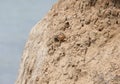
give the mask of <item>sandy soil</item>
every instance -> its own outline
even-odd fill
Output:
[[[118,0],[63,0],[59,0],[59,2],[55,4],[43,20],[38,23],[32,30],[28,41],[25,47],[24,53],[22,59],[21,66],[16,84],[120,84],[120,1]]]

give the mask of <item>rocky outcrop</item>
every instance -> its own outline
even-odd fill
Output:
[[[18,78],[16,82],[16,84],[120,84],[120,0],[59,0],[52,8],[43,20],[37,23],[37,25],[33,28],[31,32],[27,43],[26,44],[22,58]]]

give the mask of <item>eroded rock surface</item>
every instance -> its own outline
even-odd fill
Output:
[[[31,32],[23,54],[18,78],[16,82],[16,84],[120,84],[120,0],[59,0],[52,8],[45,18],[41,21],[33,28]]]

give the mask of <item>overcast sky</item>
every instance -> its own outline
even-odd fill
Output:
[[[16,77],[17,77],[19,65],[25,43],[28,37],[28,35],[31,29],[47,12],[51,7],[57,0],[0,0],[0,84],[14,84]]]

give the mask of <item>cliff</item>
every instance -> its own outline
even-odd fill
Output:
[[[37,23],[31,32],[28,40],[25,47],[20,66],[19,74],[17,79],[16,84],[120,84],[120,0],[59,0],[52,8],[48,13],[44,19]]]

